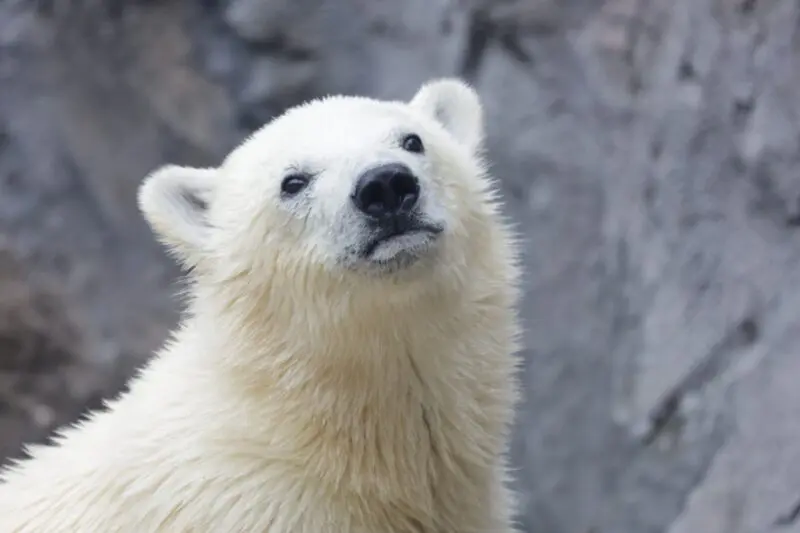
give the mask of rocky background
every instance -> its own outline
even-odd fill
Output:
[[[136,211],[134,193],[143,175],[162,163],[216,163],[242,136],[288,106],[314,96],[341,92],[406,99],[431,76],[459,75],[475,84],[485,100],[494,173],[502,178],[508,208],[526,236],[526,395],[513,448],[524,512],[520,519],[526,533],[800,533],[800,73],[800,2],[785,0],[0,0],[0,457],[16,456],[23,441],[37,440],[122,388],[126,379],[164,339],[177,317],[176,271]]]

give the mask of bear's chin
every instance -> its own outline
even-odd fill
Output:
[[[414,231],[381,239],[365,242],[356,253],[352,254],[344,261],[348,269],[361,273],[371,275],[383,276],[420,270],[435,263],[440,236],[438,232],[426,231]]]
[[[406,271],[411,269],[422,262],[422,258],[419,254],[403,250],[397,253],[388,259],[372,259],[365,261],[367,268],[377,274],[394,274]]]

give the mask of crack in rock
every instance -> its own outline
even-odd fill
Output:
[[[713,381],[730,367],[734,360],[733,353],[757,342],[760,335],[760,327],[755,317],[749,315],[731,329],[711,351],[708,356],[692,368],[690,372],[667,393],[652,411],[648,428],[641,440],[644,446],[648,446],[654,443],[675,418],[688,394],[701,393]]]
[[[786,527],[795,524],[800,516],[800,500],[794,504],[794,505],[790,510],[776,519],[773,525],[777,527]]]

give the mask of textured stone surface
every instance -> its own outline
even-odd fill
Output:
[[[165,161],[201,164],[217,160],[231,145],[285,107],[311,97],[340,92],[405,99],[430,76],[459,75],[473,82],[485,99],[492,169],[502,180],[509,211],[524,234],[526,264],[524,400],[512,449],[523,503],[521,522],[528,533],[729,533],[800,532],[800,298],[800,93],[800,6],[793,0],[354,0],[252,1],[41,0],[0,4],[0,392],[0,455],[15,455],[21,441],[38,438],[114,391],[163,339],[176,318],[175,269],[154,242],[134,207],[134,189],[147,171]]]

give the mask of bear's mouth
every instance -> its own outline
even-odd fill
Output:
[[[432,243],[435,237],[443,232],[443,228],[437,225],[418,221],[407,221],[403,223],[397,223],[390,227],[385,227],[378,231],[375,237],[371,239],[363,249],[363,256],[378,261],[390,261],[396,256],[403,253],[407,254],[422,250]]]

